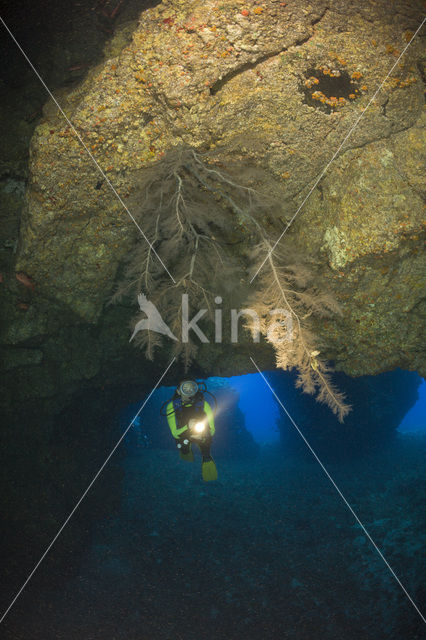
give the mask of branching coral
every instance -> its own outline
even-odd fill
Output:
[[[156,307],[174,336],[184,336],[184,319],[188,318],[187,300],[206,317],[214,318],[214,300],[217,295],[229,299],[240,279],[242,266],[232,248],[231,238],[246,245],[248,237],[258,243],[250,258],[255,260],[255,270],[266,251],[267,259],[257,283],[257,290],[250,298],[249,305],[257,315],[249,328],[254,332],[256,326],[275,349],[277,366],[284,369],[298,368],[298,384],[304,392],[317,394],[317,399],[328,404],[341,421],[349,410],[343,395],[334,388],[330,380],[330,368],[318,359],[318,341],[309,328],[309,315],[326,316],[340,312],[334,299],[311,286],[312,276],[305,262],[287,250],[278,247],[273,252],[262,223],[277,203],[252,187],[244,186],[249,172],[246,166],[237,164],[223,171],[218,160],[211,155],[203,155],[190,148],[182,147],[171,150],[161,161],[141,171],[137,193],[133,194],[131,207],[136,219],[144,228],[152,246],[138,238],[129,257],[123,280],[112,300],[129,294],[134,300],[142,291]],[[146,331],[134,332],[135,343],[145,348],[147,357],[152,359],[156,347],[161,345],[163,337],[144,324]],[[187,368],[196,353],[196,343],[189,337],[172,343],[174,355],[182,357]],[[174,283],[164,272],[153,248],[173,272]],[[133,326],[147,318],[144,308],[133,320]],[[276,322],[281,312],[292,323],[291,332],[288,322]]]
[[[328,317],[340,312],[339,306],[331,295],[322,292],[312,285],[312,273],[306,264],[301,263],[299,256],[287,248],[278,245],[272,252],[272,247],[266,238],[253,250],[254,274],[264,262],[265,251],[268,257],[258,277],[260,281],[256,292],[251,296],[250,303],[261,319],[260,330],[275,350],[277,367],[285,370],[295,368],[298,372],[296,386],[301,388],[305,393],[316,394],[316,399],[328,405],[341,422],[350,410],[349,406],[344,395],[335,388],[330,378],[331,368],[318,358],[318,338],[309,327],[309,316]],[[276,323],[277,309],[281,314],[281,321]],[[247,327],[253,331],[253,323],[251,318]]]
[[[163,159],[141,172],[137,193],[132,196],[131,206],[135,219],[143,226],[152,246],[138,238],[128,258],[124,277],[112,299],[116,301],[127,295],[135,298],[142,290],[161,311],[164,319],[176,335],[182,335],[182,294],[187,294],[194,307],[206,309],[206,316],[213,317],[214,298],[218,295],[227,296],[234,282],[240,280],[240,271],[236,267],[236,260],[227,249],[229,237],[241,233],[240,228],[247,223],[247,212],[253,212],[260,203],[255,190],[241,186],[209,160],[189,147],[172,149]],[[135,342],[146,349],[147,356],[152,358],[155,346],[161,344],[161,337],[150,331],[137,333]],[[175,355],[182,356],[187,367],[195,354],[196,346],[192,340],[176,343],[174,349]],[[153,250],[153,248],[173,272],[174,282],[165,275]],[[134,318],[136,322],[143,318],[143,313]]]

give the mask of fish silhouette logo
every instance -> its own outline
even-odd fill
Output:
[[[147,299],[145,295],[141,293],[138,296],[139,309],[145,313],[147,317],[137,322],[134,328],[134,330],[129,342],[133,339],[138,332],[142,330],[154,331],[167,336],[174,340],[178,340],[164,321],[155,305]]]

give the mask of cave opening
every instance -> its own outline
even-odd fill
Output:
[[[344,389],[355,406],[342,425],[328,409],[294,387],[295,377],[291,372],[274,371],[225,377],[212,376],[197,380],[213,394],[215,400],[205,397],[213,405],[217,403],[215,414],[216,431],[212,443],[211,451],[221,473],[225,471],[225,479],[219,476],[219,482],[235,482],[249,474],[262,484],[262,469],[267,459],[279,475],[287,465],[308,465],[311,469],[317,464],[307,443],[326,465],[332,465],[345,477],[348,469],[376,456],[378,461],[390,451],[392,456],[405,447],[411,434],[421,436],[424,425],[425,382],[415,373],[401,370],[353,379],[341,373],[336,374],[340,388]],[[158,388],[131,427],[123,443],[123,470],[159,455],[172,472],[184,473],[163,409],[174,394],[176,387],[168,385]],[[141,406],[142,397],[121,408],[119,415],[120,433],[128,426]],[[196,464],[185,481],[197,486],[202,480],[200,473],[201,456],[198,447],[194,446]],[[279,405],[268,384],[276,393],[289,415]]]
[[[311,455],[300,433],[326,461],[343,465],[346,461],[387,447],[390,441],[400,442],[404,433],[422,432],[425,428],[426,382],[414,372],[398,370],[373,376],[363,376],[354,380],[342,373],[336,373],[336,380],[353,404],[352,410],[342,425],[327,407],[316,402],[313,397],[295,388],[295,374],[274,370],[226,377],[216,376],[196,379],[214,396],[205,395],[215,413],[216,432],[213,441],[212,450],[215,456],[229,461],[253,458],[269,448],[307,457]],[[165,385],[155,390],[147,405],[136,419],[125,439],[124,447],[127,454],[133,455],[142,449],[159,449],[172,450],[176,447],[164,412],[167,401],[172,399],[176,386]],[[119,416],[120,430],[124,430],[139,410],[141,402],[138,398],[120,409]],[[279,406],[278,397],[289,414]]]
[[[402,434],[420,433],[426,431],[426,380],[418,376],[419,383],[418,392],[418,398],[412,407],[405,414],[398,427],[397,431]]]

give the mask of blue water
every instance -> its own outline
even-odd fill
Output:
[[[251,434],[256,442],[262,445],[275,443],[279,441],[279,431],[276,425],[276,422],[279,416],[279,408],[270,391],[270,390],[259,373],[240,376],[234,376],[227,379],[229,385],[237,391],[240,397],[238,405],[244,414],[246,428]]]
[[[317,449],[324,433],[323,460],[330,478],[308,450],[305,456],[286,435],[281,411],[261,375],[207,378],[207,386],[218,399],[216,430],[212,451],[220,473],[217,483],[202,482],[201,457],[196,449],[194,462],[181,461],[160,406],[174,393],[174,387],[161,387],[153,394],[123,442],[121,454],[114,459],[121,473],[108,477],[109,470],[95,483],[86,509],[103,509],[81,553],[67,553],[68,573],[55,573],[55,565],[43,564],[6,619],[5,640],[42,640],[86,638],[92,640],[224,640],[382,640],[421,640],[424,623],[359,523],[362,523],[416,604],[424,605],[424,525],[426,432],[420,433],[418,427],[424,425],[426,385],[419,387],[419,399],[402,421],[401,428],[415,427],[418,432],[389,439],[383,430],[381,444],[371,447],[350,446],[343,457],[345,440],[358,430],[361,442],[377,424],[383,425],[382,407],[403,402],[408,407],[416,401],[417,376],[405,378],[398,371],[376,380],[375,394],[364,399],[358,387],[358,398],[372,406],[371,412],[356,410],[359,419],[339,426],[339,431],[327,431],[331,418],[309,397],[300,393],[301,425]],[[297,395],[287,377],[264,373],[290,411],[298,410]],[[143,396],[123,409],[120,419],[120,433],[125,430],[144,400]],[[65,533],[71,540],[80,535],[84,518],[72,518]],[[59,552],[68,539],[62,536],[51,554]],[[305,412],[309,399],[315,413]],[[350,388],[355,396],[356,380]],[[316,421],[310,432],[308,421]],[[16,591],[22,582],[17,576]]]
[[[407,413],[404,417],[397,430],[402,433],[426,431],[426,381],[423,381],[418,390],[419,398],[414,406]]]

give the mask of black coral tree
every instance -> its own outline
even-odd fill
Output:
[[[128,256],[124,277],[112,299],[113,303],[128,295],[133,299],[142,291],[159,310],[164,320],[176,336],[182,336],[182,294],[186,294],[193,308],[206,308],[208,317],[214,318],[214,298],[218,295],[226,296],[235,266],[235,261],[230,255],[226,255],[224,237],[229,231],[228,211],[223,205],[224,198],[232,203],[232,199],[223,189],[231,185],[223,175],[205,162],[200,154],[187,147],[179,147],[168,152],[161,161],[141,171],[137,192],[132,195],[130,206],[136,220],[144,230],[151,246],[138,235],[133,249]],[[136,332],[135,343],[146,350],[146,356],[152,360],[155,347],[162,345],[163,337],[157,333],[151,330]],[[187,369],[196,352],[196,345],[192,339],[174,343],[173,354],[182,358]],[[155,253],[171,268],[174,282],[165,272]],[[147,317],[142,309],[132,322],[132,326]]]
[[[214,318],[214,298],[219,295],[226,301],[241,279],[241,256],[231,249],[234,244],[242,243],[243,252],[249,244],[258,243],[250,257],[256,271],[267,255],[255,283],[256,290],[247,303],[258,314],[261,332],[275,349],[277,368],[298,370],[297,386],[331,408],[341,421],[350,409],[343,395],[331,383],[329,366],[319,359],[318,340],[308,325],[310,316],[326,317],[339,312],[338,306],[332,298],[313,287],[311,271],[301,259],[279,246],[273,250],[262,228],[277,202],[243,183],[253,178],[248,167],[241,161],[223,171],[217,157],[200,153],[191,148],[182,146],[171,150],[159,161],[141,170],[137,189],[129,200],[130,209],[152,245],[138,235],[128,256],[124,276],[112,301],[128,296],[133,301],[139,295],[140,310],[132,322],[134,343],[144,349],[148,358],[153,358],[155,348],[161,346],[164,335],[150,329],[147,314],[148,305],[156,306],[173,336],[182,337],[182,306],[187,295],[193,309],[207,309],[207,317]],[[187,369],[196,352],[196,342],[178,339],[173,341],[173,354],[183,359]],[[278,309],[283,310],[291,322],[276,323]],[[174,282],[165,272],[156,252],[172,272]],[[256,322],[247,327],[254,333]],[[261,171],[256,167],[257,181]]]
[[[311,284],[312,274],[307,265],[302,263],[297,255],[287,248],[278,245],[273,251],[269,241],[265,238],[253,249],[254,273],[259,271],[257,289],[250,299],[250,304],[260,317],[260,329],[268,342],[274,347],[277,367],[285,370],[294,368],[298,371],[296,386],[306,393],[316,395],[317,400],[328,405],[341,422],[351,409],[344,394],[335,387],[331,380],[330,374],[332,370],[325,362],[319,359],[318,340],[310,328],[309,321],[310,316],[327,317],[340,313],[339,307],[331,295],[321,292]],[[278,324],[275,320],[275,313],[279,308],[287,320]],[[253,332],[256,328],[251,320],[248,328]]]

